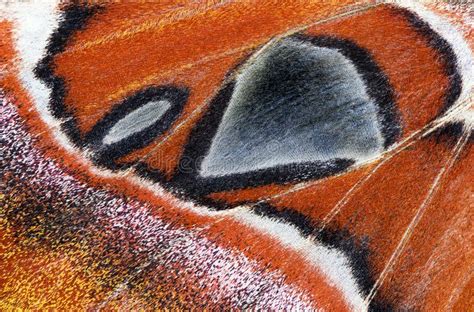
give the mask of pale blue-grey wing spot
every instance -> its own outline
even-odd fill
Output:
[[[220,176],[242,173],[284,165],[308,162],[328,161],[338,158],[361,160],[370,158],[383,151],[383,140],[377,115],[377,105],[368,95],[363,81],[352,62],[336,49],[320,47],[288,37],[262,53],[253,63],[246,66],[237,78],[234,92],[213,140],[210,148],[201,165],[200,174],[205,177]]]
[[[157,122],[171,107],[171,103],[167,100],[161,100],[157,101],[152,101],[138,108],[116,122],[110,129],[104,137],[102,141],[103,145],[109,145],[120,141],[134,134],[142,131]]]

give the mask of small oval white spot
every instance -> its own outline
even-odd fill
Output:
[[[142,131],[156,122],[170,109],[171,103],[167,100],[161,100],[159,101],[151,101],[128,114],[113,125],[104,137],[102,141],[103,145],[109,145],[120,141],[134,134]]]

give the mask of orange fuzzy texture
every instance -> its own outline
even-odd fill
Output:
[[[191,85],[194,89],[190,102],[180,120],[184,119],[216,92],[226,72],[257,47],[274,35],[315,19],[315,11],[320,19],[335,13],[346,4],[339,3],[332,6],[303,2],[265,7],[265,3],[254,12],[250,3],[238,3],[214,7],[218,2],[202,4],[169,2],[157,4],[125,5],[111,5],[110,10],[92,19],[87,29],[77,34],[65,53],[55,58],[58,74],[68,78],[70,90],[67,101],[77,112],[83,130],[87,130],[122,97],[146,85],[157,83],[171,83]],[[473,236],[472,211],[466,210],[466,203],[471,203],[469,186],[474,177],[472,169],[473,153],[469,146],[443,181],[398,263],[381,290],[384,297],[391,297],[396,288],[396,298],[425,311],[432,311],[448,305],[456,311],[465,311],[472,306],[473,279],[469,275],[472,247],[466,248]],[[223,247],[240,250],[247,256],[284,273],[290,283],[307,290],[313,298],[337,310],[347,309],[346,305],[331,286],[325,286],[321,274],[309,266],[306,259],[253,229],[225,218],[219,220],[195,214],[137,184],[122,178],[100,177],[91,172],[90,165],[78,155],[68,153],[55,139],[49,127],[41,121],[29,97],[17,79],[14,63],[15,56],[8,22],[0,22],[0,65],[8,70],[2,71],[2,85],[15,100],[32,133],[40,134],[38,145],[47,156],[58,160],[78,178],[96,187],[115,191],[161,208],[153,212],[158,216],[171,219],[185,228],[209,226],[203,233]],[[387,162],[351,199],[331,224],[330,228],[345,228],[358,237],[369,237],[372,252],[370,260],[377,273],[381,271],[438,172],[445,163],[452,149],[452,145],[425,138]],[[376,61],[388,75],[397,92],[397,105],[402,113],[406,131],[404,135],[423,126],[437,114],[448,82],[432,49],[407,27],[397,15],[383,7],[367,13],[310,28],[307,33],[329,33],[351,38],[372,52]],[[92,299],[80,295],[97,286],[93,278],[84,277],[75,263],[56,254],[30,253],[26,256],[21,247],[15,247],[1,266],[4,286],[21,290],[2,302],[7,309],[11,299],[18,303],[43,308],[87,306]],[[323,180],[305,189],[271,201],[278,209],[291,208],[319,222],[355,182],[369,172],[375,163],[356,171]],[[147,164],[171,174],[181,149],[199,113],[185,126],[172,134],[172,139],[160,147],[161,154],[151,155]],[[261,199],[290,189],[292,185],[271,185],[257,188],[210,194],[211,198],[231,202]],[[126,30],[138,20],[144,29],[135,35],[104,42],[100,40],[108,34]],[[111,301],[110,305],[119,307],[128,301],[133,306],[140,306],[139,299],[130,294],[128,299],[119,298]],[[122,162],[129,162],[142,157],[154,149],[152,145],[123,158]],[[12,244],[12,239],[5,229],[0,234],[0,247]],[[382,37],[374,37],[373,27],[384,28],[377,36],[389,36],[396,44],[387,46]],[[203,62],[196,68],[193,64],[206,57],[229,51],[229,55]],[[46,275],[29,283],[23,283],[35,273],[35,268],[42,268]],[[431,284],[420,292],[419,287],[424,280],[419,276],[425,273],[433,278]],[[400,74],[399,67],[408,63],[425,64],[421,67],[411,66],[412,72]],[[415,44],[417,53],[409,58],[402,58],[404,49]],[[161,26],[146,28],[158,16],[165,16]],[[437,255],[439,269],[430,267],[431,255]],[[184,46],[180,53],[164,53],[174,46]],[[157,155],[169,155],[170,161],[164,166]],[[420,85],[424,88],[415,102],[412,96]],[[361,33],[359,23],[368,23],[373,26]],[[139,57],[133,43],[138,42],[144,57]],[[111,53],[118,61],[112,69],[110,61]],[[389,20],[398,27],[384,25]],[[7,274],[13,266],[17,268],[13,274]],[[142,16],[151,9],[155,12],[151,15]],[[78,63],[91,70],[85,72]],[[89,81],[93,75],[98,81]],[[285,14],[286,18],[273,18]],[[58,278],[56,270],[63,272]],[[58,265],[51,270],[52,262]],[[106,298],[106,292],[98,295]]]

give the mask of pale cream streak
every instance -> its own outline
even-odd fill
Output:
[[[101,172],[101,174],[102,174],[102,173]]]
[[[197,65],[199,65],[226,57],[249,49],[255,45],[247,45],[249,46],[240,47],[236,49],[229,50],[222,52],[218,52],[214,54],[209,55],[196,61],[183,64],[175,68],[163,72],[158,75],[154,74],[146,77],[139,81],[135,81],[129,84],[126,88],[119,91],[108,96],[107,99],[108,101],[112,102],[120,98],[125,95],[132,90],[137,87],[151,83],[156,80],[165,77],[169,76],[171,74],[175,75],[180,73]],[[94,114],[89,114],[88,117],[92,117],[94,118],[102,116],[110,110],[106,108]],[[197,107],[196,110],[200,108],[200,107],[204,107],[207,102],[205,100],[205,104]],[[192,116],[191,114],[186,120],[191,118]],[[98,106],[100,105],[95,105],[91,107]]]
[[[323,220],[322,225],[319,232],[322,232],[330,221],[338,214],[351,198],[353,194],[368,181],[379,168],[389,160],[402,151],[416,142],[416,137],[421,135],[421,130],[414,133],[409,137],[405,140],[399,144],[392,154],[385,154],[385,158],[379,159],[380,161],[369,173],[358,180],[328,213]],[[276,195],[271,197],[272,199],[280,197],[296,191],[302,190],[309,187],[319,183],[322,180],[317,180],[298,187]],[[269,199],[265,199],[260,201],[261,202],[267,201]],[[409,143],[404,146],[403,143]],[[345,174],[345,172],[341,174]]]
[[[348,202],[354,193],[368,181],[378,169],[382,167],[386,162],[415,143],[427,133],[432,131],[429,126],[425,131],[418,131],[416,132],[406,140],[399,145],[397,149],[393,150],[392,153],[386,155],[367,175],[363,177],[352,187],[326,216],[323,220],[320,232],[322,232],[330,221],[337,215]],[[406,143],[406,145],[402,144]]]
[[[460,282],[458,286],[453,290],[447,303],[444,310],[447,311],[451,311],[453,310],[453,306],[457,301],[461,293],[474,275],[474,267],[472,267],[469,271],[465,276]]]
[[[315,25],[326,23],[335,19],[351,16],[369,9],[380,4],[372,4],[367,6],[362,7],[337,15],[302,26],[292,29],[285,33],[278,36],[271,40],[255,53],[250,58],[247,62],[248,65],[252,65],[257,56],[270,46],[272,46],[282,38]],[[166,142],[175,133],[195,116],[201,112],[207,106],[209,102],[216,94],[212,94],[187,117],[179,123],[162,138],[159,143],[142,157],[139,159],[142,161],[146,161],[152,154],[158,150],[160,146]],[[188,63],[183,65],[179,68],[160,74],[160,76],[152,75],[144,79],[147,81],[152,81],[162,76],[168,75],[172,72],[178,72],[192,67],[196,65],[200,64],[227,56],[243,51],[256,46],[257,45],[252,45],[230,50],[201,59],[193,63]],[[121,176],[126,176],[135,171],[136,163],[122,172]],[[222,82],[224,84],[230,81],[234,77],[240,73],[244,68],[241,68],[228,77]],[[93,152],[89,151],[85,153],[91,154]],[[110,97],[116,97],[113,93]],[[139,82],[135,82],[131,84],[136,84]]]
[[[89,41],[68,49],[62,53],[68,53],[85,50],[95,46],[101,45],[111,41],[130,37],[143,32],[159,28],[163,28],[171,24],[191,17],[200,15],[234,2],[235,1],[220,1],[216,4],[198,9],[192,9],[182,8],[174,10],[166,10],[163,18],[157,18],[156,21],[147,21],[132,27],[126,30],[117,32]],[[328,21],[361,11],[365,10],[371,7],[379,5],[381,3],[372,3],[373,4],[362,6],[358,4],[349,7],[356,7],[356,9],[332,17],[325,20]],[[316,24],[314,22],[310,24],[291,29],[295,32]]]
[[[341,210],[351,197],[375,172],[384,163],[416,142],[452,120],[461,112],[466,110],[469,106],[469,98],[466,102],[461,102],[454,108],[441,117],[433,121],[422,128],[415,132],[383,154],[377,159],[381,161],[370,173],[359,180],[354,185],[341,199],[332,210],[328,213],[324,219],[325,220],[319,232],[321,232],[324,228]],[[239,206],[249,209],[259,204],[302,190],[320,183],[325,179],[308,182],[303,182],[296,185],[292,188],[286,191],[270,196],[264,198],[255,203],[244,206]],[[221,218],[217,219],[214,223],[218,223],[225,220],[224,217],[228,215],[225,211],[221,211]],[[346,171],[335,176],[335,177],[346,174]],[[358,166],[361,167],[367,165],[367,162]],[[226,212],[232,212],[232,209]]]
[[[159,73],[161,74],[152,74],[142,79],[134,81],[129,84],[125,87],[107,96],[107,101],[113,101],[120,98],[132,90],[144,85],[150,84],[159,79],[169,75],[178,73],[183,70],[188,69],[201,64],[224,57],[258,47],[259,42],[254,42],[241,47],[229,50],[219,51],[205,57],[182,64],[177,65],[173,68]],[[281,39],[312,26],[318,24],[326,23],[332,20],[354,15],[357,13],[364,11],[377,5],[370,5],[327,18],[310,24],[291,29],[283,34],[276,35],[269,43],[275,44],[277,42]],[[240,68],[233,76],[237,75],[244,68]],[[245,65],[250,66],[253,62],[247,61]],[[258,55],[263,49],[262,47],[259,52],[255,53]],[[269,44],[267,43],[264,47],[268,48]],[[206,106],[206,100],[202,105],[202,106]],[[256,55],[251,58],[255,59]]]
[[[117,32],[86,42],[77,45],[73,48],[70,48],[63,52],[63,54],[85,50],[108,42],[125,38],[129,38],[137,34],[157,28],[162,28],[178,21],[202,14],[232,2],[233,1],[221,1],[218,3],[210,6],[206,6],[198,10],[192,9],[180,9],[174,10],[167,14],[164,13],[165,17],[158,18],[154,21],[147,21],[141,24],[131,27],[124,31]]]
[[[423,267],[417,270],[412,280],[416,282],[415,288],[409,295],[404,298],[405,305],[407,306],[415,302],[422,307],[423,303],[423,296],[426,291],[435,278],[442,279],[446,273],[453,277],[448,271],[454,267],[456,267],[462,262],[462,258],[473,259],[474,250],[466,250],[462,248],[463,247],[469,246],[470,242],[473,242],[474,232],[470,233],[466,235],[466,231],[469,232],[472,226],[470,220],[472,214],[469,205],[460,212],[455,215],[450,225],[446,230],[443,235],[438,241],[435,248]],[[456,253],[463,253],[463,257],[457,257]],[[461,246],[461,248],[455,248],[454,245]],[[457,289],[458,287],[453,287]]]
[[[440,186],[440,182],[447,172],[450,170],[466,144],[471,133],[471,127],[465,127],[464,132],[453,149],[452,155],[448,160],[435,179],[424,200],[418,209],[403,235],[397,246],[371,290],[365,301],[367,308],[375,296],[378,290],[383,283],[386,277],[391,270],[403,251],[415,228],[419,222],[432,199],[433,196]]]
[[[190,62],[180,64],[170,69],[164,71],[159,74],[152,74],[142,79],[134,81],[130,83],[125,87],[107,96],[107,101],[113,101],[119,99],[125,95],[129,92],[142,86],[150,84],[156,81],[161,78],[168,77],[172,74],[175,76],[185,70],[190,69],[198,65],[203,64],[242,52],[252,48],[256,46],[256,44],[249,44],[241,47],[229,50],[221,51],[208,55],[197,60],[194,60]]]

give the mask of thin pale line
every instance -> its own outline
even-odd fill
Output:
[[[350,16],[353,16],[359,13],[361,13],[378,6],[382,4],[383,3],[372,3],[374,4],[364,5],[352,10],[323,19],[313,22],[299,26],[293,28],[278,36],[282,38],[296,33],[302,31],[303,31],[310,27],[321,24],[325,23],[338,19]]]
[[[314,25],[326,23],[332,20],[354,15],[367,10],[380,4],[372,4],[367,6],[366,6],[337,15],[302,26],[290,30],[283,34],[272,39],[257,52],[252,55],[247,64],[251,64],[262,51],[268,47],[274,44],[282,38],[291,34],[305,29]],[[254,43],[247,46],[223,52],[223,53],[215,55],[205,58],[193,63],[189,63],[182,65],[179,69],[174,69],[157,76],[156,75],[145,78],[145,82],[154,80],[172,72],[178,72],[185,69],[190,68],[196,65],[223,57],[249,49],[257,47],[257,44]],[[145,161],[163,144],[168,141],[168,139],[190,120],[199,113],[207,106],[209,101],[214,95],[209,97],[191,113],[188,117],[183,120],[164,136],[160,142],[141,158],[140,161]],[[125,176],[133,172],[138,163],[135,164],[124,171],[123,176]],[[229,81],[235,76],[239,74],[239,71],[236,71],[223,82],[224,84]],[[116,97],[118,93],[115,93],[109,96],[109,99]],[[138,83],[134,82],[133,85]]]
[[[195,62],[186,63],[176,68],[163,72],[158,75],[154,74],[146,77],[138,82],[138,81],[133,82],[126,87],[108,96],[107,99],[109,102],[113,102],[120,98],[124,96],[129,92],[138,86],[145,85],[150,83],[154,80],[164,77],[172,73],[177,74],[181,72],[194,66],[206,63],[212,61],[244,51],[254,46],[255,45],[248,45],[236,49],[228,50],[222,53],[218,53],[210,55]],[[93,118],[102,116],[106,114],[111,108],[106,108],[97,112],[86,117]]]
[[[321,226],[318,232],[321,233],[326,227],[334,218],[334,217],[340,213],[342,209],[349,201],[352,197],[382,166],[395,156],[397,155],[416,142],[419,138],[416,136],[420,135],[421,131],[414,133],[404,141],[398,145],[398,148],[393,150],[393,153],[385,155],[375,167],[366,175],[356,182],[340,200],[323,219]],[[407,143],[406,146],[402,144]]]
[[[437,119],[428,124],[424,127],[414,132],[409,136],[375,160],[372,161],[380,160],[381,162],[367,174],[367,176],[362,177],[343,197],[329,213],[325,217],[321,228],[319,232],[323,231],[327,225],[341,210],[348,201],[352,195],[360,187],[385,163],[389,160],[415,143],[420,139],[426,136],[450,121],[451,121],[453,115],[456,115],[458,112],[467,107],[465,102],[460,102],[456,107],[444,116]],[[254,203],[245,205],[250,208],[257,206],[257,205],[295,192],[300,191],[318,184],[324,180],[316,180],[309,182],[303,182],[294,186],[290,189],[277,194],[265,197]],[[367,164],[365,163],[353,169],[355,170]],[[344,174],[347,172],[344,172],[332,177],[336,177]]]
[[[157,28],[164,27],[172,23],[205,13],[213,9],[218,8],[234,1],[220,1],[220,2],[211,6],[206,6],[198,10],[188,9],[182,9],[173,10],[164,14],[169,18],[156,18],[156,21],[147,21],[143,23],[126,30],[110,34],[91,41],[86,42],[76,46],[74,48],[70,48],[63,52],[63,54],[86,50],[96,46],[102,45],[111,41],[124,38],[129,38],[140,33]]]
[[[167,76],[171,74],[177,74],[187,69],[193,68],[194,66],[203,64],[229,56],[241,52],[254,48],[259,44],[256,43],[253,43],[237,48],[224,51],[220,51],[202,58],[173,67],[174,68],[158,73],[160,74],[152,74],[142,79],[134,81],[129,84],[125,87],[116,91],[108,96],[107,98],[110,102],[120,98],[129,92],[141,86],[149,84],[156,80]]]
[[[158,74],[152,74],[140,80],[136,80],[125,87],[111,94],[107,98],[110,102],[122,96],[131,90],[139,86],[148,84],[155,80],[168,75],[171,73],[176,73],[186,69],[188,69],[206,62],[214,60],[240,52],[254,48],[256,48],[261,45],[260,41],[256,41],[241,47],[215,53],[206,57],[180,65],[178,68],[174,68]],[[330,21],[348,16],[356,15],[356,14],[367,10],[377,5],[370,5],[333,16],[329,18],[320,20],[307,25],[301,26],[291,29],[284,33],[277,35],[270,41],[274,44],[283,38],[305,29],[314,25],[326,23]],[[238,74],[244,68],[242,68],[234,74]],[[247,61],[247,66],[251,65],[251,63]],[[264,45],[267,47],[270,45]],[[263,51],[261,48],[259,51]]]
[[[452,311],[453,309],[453,305],[455,302],[455,300],[459,299],[460,292],[463,291],[468,283],[474,275],[474,267],[471,267],[471,268],[468,272],[460,282],[458,286],[451,293],[445,308],[445,311]]]
[[[158,74],[152,74],[138,81],[138,80],[131,83],[125,87],[111,94],[106,98],[110,101],[113,101],[119,98],[136,87],[150,83],[155,80],[170,74],[173,73],[178,73],[182,71],[204,63],[210,61],[211,61],[257,47],[261,44],[259,40],[250,44],[237,48],[216,53],[212,55],[181,65],[177,68],[174,68]],[[380,4],[372,4],[367,6],[362,7],[339,14],[331,17],[313,22],[309,24],[293,28],[282,34],[276,36],[272,41],[275,43],[282,38],[303,30],[314,25],[326,23],[330,21],[348,16],[356,15],[356,14],[367,10]],[[86,44],[80,46],[80,48],[76,48],[76,50],[80,50],[88,48]],[[71,49],[62,53],[66,53],[75,50]],[[205,106],[206,102],[202,105]]]
[[[395,250],[392,254],[386,265],[371,290],[365,301],[367,307],[368,307],[382,284],[403,251],[415,228],[425,212],[434,195],[440,186],[440,182],[445,175],[452,167],[458,157],[469,139],[471,129],[468,125],[464,130],[462,135],[453,149],[452,155],[438,174],[429,190],[424,200],[418,209],[415,215],[405,231]]]
[[[359,164],[351,169],[351,171],[356,170],[371,163],[379,160],[383,162],[393,157],[413,144],[419,139],[421,139],[452,120],[452,117],[456,115],[461,111],[469,107],[469,101],[462,101],[445,115],[429,123],[422,128],[417,130],[382,154],[378,157]],[[277,194],[262,198],[262,199],[255,204],[259,204],[271,200],[302,190],[320,183],[323,180],[315,180],[317,181],[305,182],[301,182],[290,189]],[[332,178],[346,174],[348,172],[345,171],[331,177]],[[364,177],[360,178],[364,180]],[[251,208],[254,205],[250,205]]]
[[[421,136],[422,128],[414,133],[398,144],[391,150],[389,150],[376,159],[371,160],[367,162],[362,163],[355,167],[351,171],[356,170],[366,165],[370,162],[375,161],[380,161],[380,163],[378,164],[366,175],[360,178],[342,198],[328,214],[324,219],[328,222],[336,215],[333,211],[337,210],[339,211],[345,203],[349,200],[350,194],[355,192],[358,187],[362,186],[384,163],[397,154],[402,151],[415,142],[414,141],[406,146],[403,146],[403,144],[407,143],[411,140],[417,140],[416,136],[419,135]],[[314,181],[308,182],[303,182],[284,192],[261,199],[257,204],[278,198],[313,186],[320,183],[323,180],[318,180]],[[346,171],[331,177],[332,178],[340,176],[347,173]],[[393,154],[388,154],[389,152],[393,152]]]
[[[179,10],[179,9],[171,11],[166,15],[170,15],[167,20],[159,19],[155,22],[145,22],[130,29],[110,34],[91,41],[86,42],[73,48],[70,48],[62,53],[64,54],[78,51],[82,51],[117,39],[128,38],[137,34],[157,28],[161,28],[178,21],[200,15],[234,2],[235,1],[220,1],[220,2],[211,6],[196,10],[188,9]],[[321,21],[329,21],[355,13],[361,12],[373,7],[380,5],[382,3],[374,3],[328,18]],[[293,33],[314,25],[319,22],[313,22],[305,25],[296,27],[288,31],[288,33]]]
[[[335,216],[339,214],[342,209],[349,201],[356,192],[376,173],[380,167],[388,161],[392,157],[386,157],[370,171],[367,175],[363,177],[355,183],[341,199],[333,208],[324,218],[321,226],[318,232],[320,233],[326,228],[327,224],[332,221]]]

